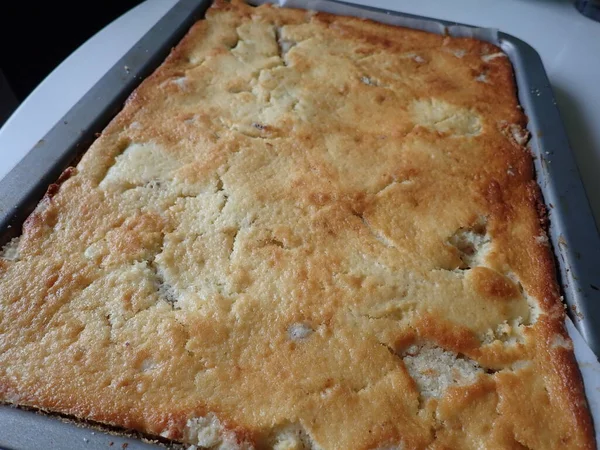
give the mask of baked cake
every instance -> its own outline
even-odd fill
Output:
[[[526,140],[526,119],[518,103],[511,64],[498,47],[472,39],[455,38],[327,14],[217,0],[154,74],[145,80],[76,166],[63,174],[24,224],[22,237],[5,248],[0,268],[0,399],[10,404],[30,406],[210,449],[595,449],[592,426],[559,295]]]

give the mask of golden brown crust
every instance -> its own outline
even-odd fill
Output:
[[[596,447],[581,380],[564,324],[564,313],[539,212],[541,197],[533,178],[532,158],[524,148],[526,118],[518,107],[511,65],[498,47],[471,39],[445,37],[353,18],[217,0],[203,21],[197,23],[157,71],[142,83],[76,167],[55,184],[25,224],[16,259],[0,259],[0,400],[33,406],[213,448],[342,449],[402,448],[407,449],[590,449]]]

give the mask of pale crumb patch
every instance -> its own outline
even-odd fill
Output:
[[[426,62],[425,58],[422,57],[422,56],[412,52],[410,52],[402,55],[402,58],[409,59],[411,59],[418,63],[422,63]]]
[[[154,368],[156,367],[156,363],[153,359],[149,358],[148,358],[141,362],[140,370],[143,372],[147,372],[150,371]]]
[[[410,375],[416,383],[422,397],[427,398],[441,398],[449,387],[469,385],[475,382],[483,370],[476,362],[472,360],[432,344],[410,346],[405,352],[403,358],[404,363]]]
[[[491,236],[486,231],[484,224],[480,224],[470,228],[459,229],[447,242],[459,251],[459,256],[463,263],[463,269],[473,268],[473,267],[485,265],[486,259],[492,248]]]
[[[526,301],[528,305],[529,311],[529,316],[526,321],[524,319],[523,323],[529,325],[534,324],[542,313],[539,300],[532,296],[527,293],[520,280],[516,274],[512,272],[507,272],[505,275],[518,286],[520,292],[523,297]]]
[[[527,130],[516,124],[511,124],[509,127],[510,132],[515,141],[520,145],[525,145],[527,142],[529,138],[529,133]]]
[[[171,285],[165,281],[165,276],[159,268],[156,273],[156,279],[155,281],[158,295],[160,299],[165,301],[171,305],[176,306],[181,296],[177,290]]]
[[[171,84],[172,83],[183,89],[186,87],[186,82],[187,78],[184,76],[180,76],[182,77],[178,77],[171,80]]]
[[[300,323],[295,323],[291,325],[288,329],[288,334],[291,339],[296,341],[308,338],[314,331],[309,325],[305,323],[299,322]]]
[[[478,82],[484,83],[488,83],[488,79],[486,74],[485,73],[481,73],[474,79]]]
[[[259,138],[263,136],[266,129],[268,129],[268,125],[263,123],[253,122],[251,123],[236,123],[231,126],[231,131],[236,131],[247,136],[255,138]]]
[[[377,81],[367,76],[362,76],[360,79],[362,83],[371,86],[378,86],[378,85]]]
[[[524,369],[529,367],[532,365],[531,361],[521,360],[511,363],[511,367],[510,365],[511,370],[516,371]]]
[[[19,404],[21,401],[21,396],[15,393],[9,392],[4,394],[4,398],[6,401],[6,402],[14,404]]]
[[[524,295],[528,305],[530,314],[529,317],[529,324],[533,324],[536,323],[539,317],[542,313],[540,306],[540,302],[534,297],[524,292]]]
[[[141,128],[141,124],[139,122],[135,121],[129,125],[130,130],[131,129],[139,129]]]
[[[144,185],[146,183],[170,179],[172,172],[180,167],[182,163],[171,156],[159,145],[150,142],[146,143],[132,143],[119,155],[115,158],[115,163],[111,166],[106,175],[99,185],[103,190],[113,186],[127,187]]]
[[[316,444],[308,433],[304,429],[300,424],[287,424],[277,429],[274,434],[274,441],[272,445],[273,450],[321,450],[321,447]]]
[[[518,279],[517,275],[512,272],[508,272],[504,275],[507,277],[514,283],[518,285],[520,290],[522,291],[522,287],[520,284],[519,277]]]
[[[481,116],[468,109],[456,106],[434,98],[431,99],[420,99],[413,102],[410,106],[410,113],[415,124],[424,126],[440,132],[446,132],[456,136],[474,136],[480,134],[482,130]]]
[[[187,80],[185,75],[183,76],[178,76],[166,79],[166,80],[162,82],[160,86],[163,87],[170,85],[174,85],[178,86],[182,90],[186,88],[186,82]]]
[[[20,257],[18,249],[20,241],[20,237],[15,237],[8,242],[0,251],[0,258],[9,261],[19,261]]]
[[[279,48],[279,55],[285,62],[285,58],[290,49],[297,45],[296,41],[283,37],[284,31],[283,27],[275,27],[274,32],[277,44]]]
[[[509,346],[519,344],[524,342],[524,337],[522,333],[522,328],[524,325],[524,321],[522,317],[518,317],[514,319],[505,321],[497,325],[496,329],[489,329],[484,335],[482,341],[483,344],[490,344],[496,341],[499,341]]]
[[[548,245],[548,237],[544,234],[542,234],[535,237],[535,241],[537,244],[544,245]]]
[[[500,130],[505,136],[511,140],[517,145],[522,146],[526,145],[530,137],[529,131],[518,124],[512,123],[503,120],[498,122],[498,126]]]
[[[212,414],[210,414],[205,417],[201,417],[189,419],[186,426],[185,435],[186,440],[193,442],[201,446],[211,448],[222,442],[221,434],[223,433],[223,428],[219,420]]]
[[[368,230],[375,239],[385,246],[389,248],[394,248],[394,243],[388,238],[379,230],[371,225],[365,218],[364,216],[360,216],[363,223]]]
[[[184,438],[186,442],[203,448],[219,450],[250,450],[254,448],[252,445],[246,442],[239,442],[234,432],[225,428],[217,417],[214,414],[210,413],[202,417],[195,417],[188,420],[184,432]]]
[[[326,398],[333,392],[333,388],[325,388],[324,390],[320,392],[320,395],[322,399]]]
[[[285,57],[290,50],[292,48],[297,44],[295,41],[284,39],[279,39],[278,42],[280,49],[280,50],[282,57]]]
[[[100,242],[96,242],[87,247],[84,252],[84,257],[89,260],[94,260],[99,257],[103,255],[102,243]]]
[[[484,54],[481,58],[484,62],[488,62],[500,57],[505,57],[507,56],[503,53],[499,52],[491,54],[485,55]]]
[[[463,58],[466,54],[466,50],[462,49],[458,49],[451,52],[458,58]]]
[[[551,345],[552,348],[563,348],[568,350],[572,350],[573,349],[573,345],[571,340],[565,338],[561,335],[558,334],[553,337]]]

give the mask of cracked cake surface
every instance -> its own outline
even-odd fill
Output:
[[[204,448],[233,449],[595,449],[590,418],[564,317],[550,252],[539,214],[540,196],[525,143],[525,117],[518,104],[510,62],[496,46],[471,39],[446,37],[347,17],[217,0],[154,74],[145,80],[76,166],[66,171],[24,223],[22,237],[6,247],[0,260],[0,400],[104,423]]]

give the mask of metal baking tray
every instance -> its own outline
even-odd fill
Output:
[[[281,0],[282,6],[299,7],[367,18],[384,23],[396,23],[400,20],[403,26],[454,36],[471,36],[498,45],[509,57],[514,67],[520,103],[529,119],[530,147],[534,156],[537,179],[542,191],[550,219],[549,233],[554,251],[560,284],[571,315],[577,327],[596,355],[600,355],[600,239],[542,61],[534,49],[516,37],[495,30],[350,4],[333,0]],[[94,140],[96,136],[120,110],[127,97],[162,61],[195,21],[202,18],[212,0],[179,0],[169,12],[122,58],[96,84],[47,134],[0,183],[0,246],[21,233],[21,225],[41,199],[49,185],[55,181],[67,166],[74,164]],[[158,448],[155,444],[143,442],[133,435],[129,437],[67,422],[63,419],[0,404],[0,448],[13,449],[46,448],[62,449],[81,448],[92,450],[117,448],[140,449]],[[275,2],[256,0],[251,4]]]

